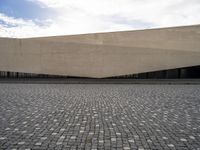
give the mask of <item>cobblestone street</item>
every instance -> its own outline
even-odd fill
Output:
[[[118,84],[26,84],[0,84],[0,150],[8,149],[11,150],[19,149],[26,150],[64,149],[81,150],[104,150],[117,149],[132,150],[137,149],[139,150],[154,149],[163,150],[161,149],[200,150],[200,85],[150,85]]]

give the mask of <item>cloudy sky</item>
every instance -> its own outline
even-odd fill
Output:
[[[200,0],[0,0],[0,37],[32,37],[56,35],[63,35],[76,34],[100,32],[130,30],[141,29],[187,25],[200,24]]]

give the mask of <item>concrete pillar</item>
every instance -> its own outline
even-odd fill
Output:
[[[167,70],[166,73],[166,78],[169,79],[175,79],[179,78],[179,76],[178,69],[170,69],[172,70]]]
[[[139,73],[139,78],[142,79],[147,79],[148,78],[148,74],[146,73],[141,73],[140,75]]]

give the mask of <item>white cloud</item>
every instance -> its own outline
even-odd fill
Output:
[[[0,15],[0,20],[3,20],[8,23],[18,23],[18,25],[14,27],[7,27],[0,25],[0,36],[30,37],[35,36],[42,36],[70,34],[75,34],[97,32],[138,29],[158,27],[163,27],[185,25],[196,24],[200,24],[200,1],[198,0],[132,0],[29,0],[37,3],[41,6],[50,8],[57,12],[58,14],[56,18],[49,18],[51,19],[48,24],[42,25],[38,25],[35,21],[19,19],[15,19],[4,15],[5,16]]]
[[[49,28],[50,26],[47,25],[47,23],[51,23],[51,20],[45,20],[45,21],[41,23],[37,20],[30,20],[18,19],[11,17],[9,17],[5,15],[0,13],[0,36],[3,37],[28,37],[39,36],[48,35]],[[49,33],[50,36],[52,34],[50,33]]]

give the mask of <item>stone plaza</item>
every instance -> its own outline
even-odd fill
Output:
[[[13,150],[57,150],[61,149],[66,150],[109,150],[113,149],[122,150],[144,150],[149,149],[160,150],[165,149],[196,150],[200,150],[200,85],[173,85],[117,84],[0,84],[0,150]]]

